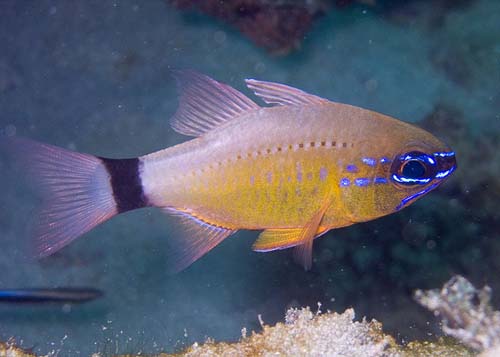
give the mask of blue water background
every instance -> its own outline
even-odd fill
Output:
[[[165,1],[0,1],[0,134],[17,135],[101,156],[134,157],[188,140],[168,127],[168,119],[175,111],[177,103],[175,85],[168,68],[193,68],[250,94],[244,87],[244,78],[256,78],[285,83],[330,99],[371,109],[426,127],[445,140],[457,151],[459,170],[445,185],[400,213],[371,222],[332,232],[315,243],[315,267],[308,273],[292,262],[290,251],[262,254],[250,251],[257,232],[241,232],[231,237],[187,270],[175,276],[166,275],[166,244],[174,222],[153,208],[130,212],[102,225],[53,256],[34,262],[25,257],[36,199],[5,160],[0,161],[0,288],[39,286],[91,286],[104,290],[105,298],[82,306],[0,306],[0,340],[14,336],[20,344],[41,353],[60,351],[61,355],[88,355],[94,351],[139,352],[172,351],[208,337],[226,341],[239,339],[241,328],[259,330],[258,313],[269,325],[281,320],[287,307],[322,304],[324,309],[340,311],[353,305],[360,317],[375,318],[402,341],[440,334],[433,316],[412,302],[412,289],[438,287],[453,274],[462,273],[479,285],[490,283],[500,297],[499,265],[500,243],[499,204],[500,42],[500,2],[493,0],[464,1],[462,6],[435,9],[431,2],[411,1],[387,11],[359,3],[332,11],[317,20],[297,51],[286,57],[270,56],[228,25],[195,12],[181,12]]]

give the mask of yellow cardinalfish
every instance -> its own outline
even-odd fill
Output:
[[[174,248],[175,256],[169,264],[177,271],[183,269],[240,229],[262,230],[252,249],[260,252],[295,247],[295,258],[307,269],[311,267],[313,239],[332,229],[370,220],[398,211],[434,189],[456,169],[455,153],[446,145],[429,133],[412,125],[379,113],[346,104],[336,103],[285,85],[251,79],[246,80],[247,86],[269,106],[263,107],[231,87],[192,71],[174,71],[180,92],[179,107],[170,124],[177,132],[197,138],[181,144],[137,158],[125,159],[100,158],[22,139],[7,139],[7,146],[14,149],[17,158],[25,163],[46,193],[45,205],[40,214],[36,231],[37,251],[40,256],[50,255],[97,225],[120,213],[148,206],[158,207],[181,218],[188,232],[177,240]]]

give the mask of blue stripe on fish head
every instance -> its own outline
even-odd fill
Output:
[[[400,203],[396,206],[395,210],[399,210],[411,202],[424,195],[429,192],[440,184],[442,180],[449,176],[456,168],[455,153],[451,151],[447,152],[436,152],[429,154],[417,151],[412,151],[396,157],[391,167],[391,180],[397,185],[408,187],[410,192],[406,196],[402,198]]]

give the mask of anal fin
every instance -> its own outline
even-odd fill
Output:
[[[236,231],[231,229],[217,226],[209,223],[198,217],[188,212],[169,207],[163,209],[164,212],[181,218],[182,224],[182,234],[177,234],[169,238],[169,270],[175,273],[183,270],[200,258]]]

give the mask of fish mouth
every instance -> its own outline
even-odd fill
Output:
[[[400,205],[396,206],[395,211],[399,211],[409,203],[414,200],[423,195],[424,195],[432,190],[438,186],[438,183],[435,183],[431,185],[422,190],[402,199]]]
[[[451,151],[445,152],[434,152],[432,156],[435,158],[437,171],[434,176],[434,179],[439,180],[443,180],[448,177],[451,173],[455,171],[457,166],[456,161],[455,152]],[[433,184],[409,196],[404,198],[401,202],[395,209],[397,212],[408,204],[421,196],[426,194],[438,186],[441,183],[435,181]]]
[[[455,152],[451,151],[446,152],[438,152],[432,153],[437,162],[437,166],[438,170],[435,175],[435,179],[444,179],[450,175],[450,174],[456,170],[457,166],[456,161]]]

